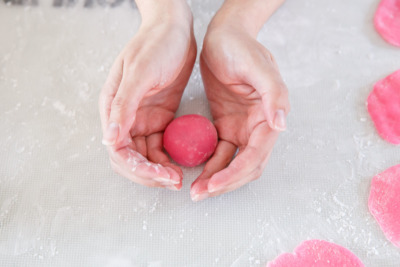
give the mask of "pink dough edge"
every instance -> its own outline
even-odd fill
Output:
[[[384,0],[382,0],[379,4],[374,16],[374,26],[379,35],[388,43],[395,46],[400,47],[400,37],[396,40],[397,39],[393,39],[394,35],[395,34],[389,33],[391,34],[387,33],[387,29],[384,26],[382,22],[381,17],[382,9],[386,9],[386,7],[384,7]]]
[[[293,253],[285,253],[281,254],[272,261],[268,262],[266,267],[279,267],[283,265],[277,265],[277,261],[279,261],[282,259],[287,258],[291,258],[292,262],[297,259],[301,259],[299,253],[302,249],[303,247],[307,247],[308,245],[316,242],[320,243],[324,243],[334,247],[338,248],[338,250],[347,256],[349,255],[352,256],[352,260],[353,260],[358,264],[355,266],[351,266],[354,267],[364,267],[364,265],[360,259],[352,252],[348,249],[344,247],[331,242],[325,241],[324,240],[312,239],[313,240],[308,240],[304,241],[299,245],[295,248]],[[282,266],[285,267],[287,266]]]
[[[396,76],[399,75],[400,77],[400,70],[397,70],[384,78],[378,81],[374,84],[373,89],[370,93],[367,99],[367,109],[370,116],[374,124],[376,130],[380,137],[391,144],[398,145],[400,144],[400,137],[395,136],[394,138],[391,134],[384,134],[380,125],[377,124],[378,121],[380,121],[380,117],[376,112],[371,106],[370,104],[373,97],[382,85],[383,84],[384,84],[386,80]]]
[[[387,172],[391,172],[394,169],[400,168],[400,164],[393,166],[384,171],[383,172],[376,175],[372,178],[370,192],[368,200],[368,207],[369,211],[377,222],[381,230],[386,238],[394,245],[400,248],[400,241],[398,242],[396,241],[383,230],[382,227],[383,222],[382,221],[378,216],[378,212],[372,197],[374,189],[373,185],[377,182],[376,180],[378,179]]]

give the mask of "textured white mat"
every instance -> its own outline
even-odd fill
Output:
[[[375,81],[400,68],[400,50],[385,43],[374,30],[372,20],[378,0],[288,1],[262,30],[258,39],[274,53],[289,88],[292,108],[289,120],[289,130],[282,134],[262,178],[232,193],[198,203],[192,203],[189,194],[190,185],[202,168],[185,169],[184,187],[181,192],[144,188],[114,174],[109,166],[107,153],[102,145],[97,103],[98,95],[113,60],[138,27],[140,20],[137,10],[126,0],[114,8],[100,7],[105,1],[87,1],[92,7],[85,7],[83,0],[69,7],[57,8],[50,2],[37,0],[37,6],[9,6],[0,1],[0,266],[262,266],[283,252],[290,252],[303,240],[314,238],[334,242],[350,249],[368,266],[400,266],[400,250],[389,243],[368,211],[367,202],[370,181],[374,175],[400,162],[400,148],[389,144],[379,138],[366,111],[365,100]],[[177,115],[195,113],[210,116],[197,63]],[[195,27],[199,48],[208,23],[221,1],[191,0],[195,20]]]

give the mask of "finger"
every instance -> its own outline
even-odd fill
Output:
[[[174,165],[171,163],[164,163],[164,165],[163,165],[168,172],[170,176],[170,181],[167,182],[163,181],[165,183],[171,183],[173,184],[167,187],[172,190],[179,191],[182,187],[183,174],[180,168],[175,165]]]
[[[147,152],[146,137],[142,136],[136,136],[138,137],[133,137],[133,142],[134,142],[136,147],[136,151],[138,152],[145,157],[147,157]]]
[[[110,158],[112,165],[113,169],[118,173],[123,176],[133,181],[133,182],[152,187],[156,186],[161,187],[171,187],[174,183],[170,179],[170,174],[168,169],[159,164],[154,163],[150,162],[138,152],[130,148],[126,147],[127,148],[115,149],[111,149]]]
[[[163,133],[154,133],[146,138],[147,146],[147,151],[148,159],[153,162],[160,164],[168,170],[170,177],[174,184],[176,189],[179,190],[182,186],[183,173],[181,169],[177,166],[171,163],[167,155],[163,151]]]
[[[221,190],[213,192],[210,195],[210,197],[212,197],[227,193],[235,190],[257,179],[261,176],[262,172],[263,171],[260,172],[256,167],[250,174],[249,172],[245,178],[246,179],[240,179],[233,183],[226,186]],[[268,161],[271,154],[272,153],[269,153],[266,158],[265,161]]]
[[[261,96],[263,104],[263,110],[269,125],[273,129],[277,131],[284,131],[286,128],[286,117],[290,110],[290,106],[288,96],[288,90],[280,74],[277,64],[271,55],[267,51],[264,56],[255,61],[254,68],[247,78],[249,83],[258,91]]]
[[[109,119],[108,118],[105,134],[103,138],[105,143],[108,145],[118,145],[129,133],[129,131],[132,126],[136,116],[136,112],[142,99],[146,92],[146,89],[149,89],[151,85],[148,84],[148,79],[141,77],[138,71],[125,70],[118,90],[111,104]]]
[[[109,119],[111,108],[111,104],[116,94],[120,84],[122,78],[123,68],[123,60],[118,57],[111,68],[108,76],[100,94],[99,99],[99,109],[102,127],[103,133],[104,134],[106,130],[106,126]]]
[[[233,160],[228,167],[214,174],[211,178],[208,184],[208,192],[214,195],[218,195],[230,191],[234,190],[247,183],[261,176],[263,170],[268,160],[268,158],[278,137],[279,133],[276,131],[271,130],[267,123],[265,122],[258,125],[252,132],[247,145]]]
[[[193,201],[199,201],[204,199],[210,196],[208,190],[208,183],[212,175],[226,167],[232,159],[236,151],[237,147],[231,143],[223,140],[218,143],[216,150],[211,158],[206,164],[202,173],[192,184],[190,192]]]

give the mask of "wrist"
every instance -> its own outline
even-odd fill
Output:
[[[213,18],[208,29],[221,28],[229,28],[239,30],[247,33],[255,38],[264,24],[285,0],[225,0],[225,1],[221,8]]]
[[[178,26],[190,33],[193,24],[193,20],[191,11],[185,0],[136,0],[137,5],[142,18],[141,27],[145,28],[163,24],[164,25],[173,25]]]

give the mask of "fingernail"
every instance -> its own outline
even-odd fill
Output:
[[[280,109],[276,111],[274,121],[274,128],[279,131],[285,131],[286,129],[286,116],[284,110]]]
[[[111,122],[108,126],[102,140],[102,144],[107,146],[114,145],[118,136],[119,132],[119,126],[117,123],[113,122]]]
[[[212,187],[208,186],[208,192],[211,193],[221,190],[223,188],[221,186],[217,187]]]
[[[170,180],[171,179],[160,177],[157,177],[153,178],[154,181],[159,182],[165,185],[170,185],[174,183]]]
[[[192,201],[197,202],[205,199],[209,197],[209,194],[207,193],[203,193],[201,194],[197,194],[193,196],[192,197]]]
[[[179,184],[181,181],[181,177],[180,179],[179,175],[174,175],[172,176],[170,181],[174,184]]]
[[[180,189],[179,189],[174,186],[166,186],[166,188],[167,188],[174,191],[180,191]]]
[[[177,172],[173,169],[170,167],[166,167],[167,172],[168,171],[170,181],[169,179],[169,181],[174,184],[179,184],[181,182],[181,178]]]

